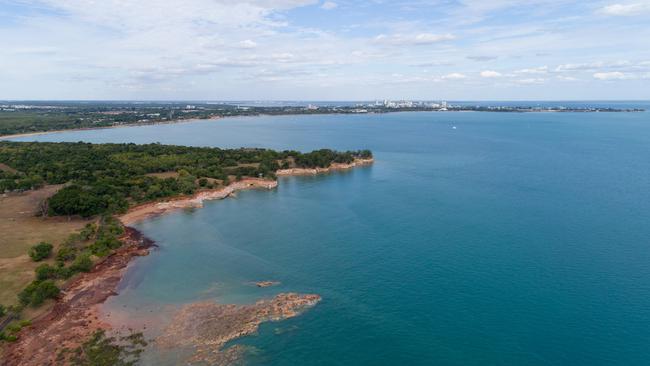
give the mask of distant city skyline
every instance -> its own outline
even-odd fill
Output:
[[[613,0],[576,2],[564,0],[467,0],[453,1],[417,0],[383,1],[243,0],[190,0],[179,3],[161,0],[122,1],[46,0],[0,0],[0,100],[259,100],[364,101],[390,99],[445,100],[650,100],[650,0]]]

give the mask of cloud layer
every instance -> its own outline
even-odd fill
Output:
[[[650,73],[650,2],[643,0],[614,3],[578,3],[562,0],[490,1],[464,0],[457,3],[422,0],[374,0],[366,2],[307,0],[189,0],[175,3],[165,0],[122,1],[48,0],[6,0],[7,6],[0,13],[0,35],[4,41],[0,53],[0,99],[372,99],[376,98],[461,99],[529,98],[603,99],[650,98],[650,88],[644,87]]]

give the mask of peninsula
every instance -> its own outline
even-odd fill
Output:
[[[106,352],[128,346],[140,349],[144,342],[139,334],[124,336],[128,343],[113,343],[113,338],[104,336],[113,329],[99,311],[101,304],[113,294],[131,259],[147,254],[156,244],[128,225],[151,216],[189,207],[201,207],[204,201],[229,197],[237,191],[249,189],[272,189],[278,186],[276,176],[317,174],[371,164],[374,158],[369,150],[340,152],[324,149],[307,153],[261,149],[226,149],[159,145],[13,142],[3,141],[0,147],[0,206],[15,235],[1,243],[3,251],[15,253],[15,257],[3,258],[0,277],[9,279],[16,270],[25,273],[3,289],[0,298],[4,305],[0,314],[1,354],[7,365],[38,365],[56,362],[65,364],[79,361],[80,346],[106,347]],[[188,305],[187,309],[205,309],[199,320],[214,319],[229,322],[228,329],[212,329],[200,335],[201,342],[218,342],[221,346],[205,357],[230,357],[237,349],[219,351],[227,341],[254,332],[261,322],[296,316],[301,310],[316,304],[321,297],[314,294],[279,294],[272,300],[262,299],[255,305],[234,307],[226,304],[206,304]],[[172,323],[166,335],[185,331]],[[158,343],[172,346],[174,339],[167,336]],[[176,318],[185,320],[187,313],[181,312]],[[1,205],[10,199],[13,204]],[[81,359],[91,364],[93,359]]]

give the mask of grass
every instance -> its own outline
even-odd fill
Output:
[[[43,241],[53,243],[55,252],[58,247],[71,233],[79,230],[90,221],[81,219],[53,218],[36,217],[41,202],[62,187],[61,185],[51,185],[38,190],[15,194],[0,195],[0,249],[0,304],[6,305],[17,304],[16,294],[34,279],[34,269],[41,263],[54,263],[52,259],[37,263],[32,261],[27,254],[29,248],[36,243]]]
[[[170,172],[151,173],[145,175],[147,176],[154,177],[162,179],[171,178],[178,178],[179,174],[179,173],[175,171],[172,171]]]

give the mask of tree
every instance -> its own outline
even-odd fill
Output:
[[[83,189],[79,186],[75,185],[71,185],[60,190],[48,200],[50,214],[57,215],[65,215],[69,216],[76,215],[80,215],[84,217],[90,217],[103,211],[106,207],[105,202],[102,202],[102,198],[95,195],[89,191]]]
[[[49,257],[52,254],[53,245],[45,242],[40,243],[31,247],[29,251],[29,255],[32,259],[32,260],[37,262]]]

